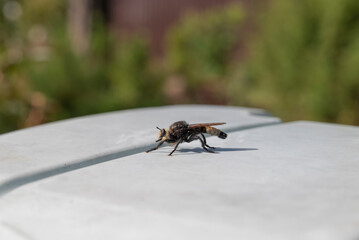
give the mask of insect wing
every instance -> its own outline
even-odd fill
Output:
[[[187,127],[189,128],[197,128],[209,126],[222,125],[226,123],[224,122],[220,122],[216,123],[205,123],[191,124]]]

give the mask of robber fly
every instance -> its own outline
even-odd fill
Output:
[[[214,149],[216,148],[208,146],[206,142],[206,137],[205,139],[204,132],[213,136],[217,136],[222,139],[225,139],[227,136],[227,134],[211,126],[225,124],[224,122],[216,123],[209,123],[189,124],[184,121],[178,121],[170,125],[169,129],[161,129],[157,127],[160,131],[156,142],[160,143],[155,147],[145,152],[147,153],[156,150],[165,142],[169,143],[171,145],[176,145],[172,151],[169,155],[170,157],[174,151],[175,152],[179,144],[183,142],[191,142],[195,140],[200,140],[203,148],[208,152],[215,153],[207,148]],[[200,136],[197,135],[202,135],[202,139]]]

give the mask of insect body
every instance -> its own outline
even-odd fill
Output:
[[[206,142],[206,137],[205,139],[204,133],[206,133],[224,139],[227,137],[227,134],[211,126],[225,124],[224,122],[218,123],[211,123],[189,124],[184,121],[177,121],[170,126],[169,129],[161,129],[157,127],[160,131],[158,138],[156,141],[160,143],[155,147],[145,152],[147,153],[151,151],[156,150],[165,142],[169,143],[171,145],[176,145],[172,151],[169,156],[175,151],[180,143],[185,142],[191,142],[195,140],[200,140],[203,148],[208,152],[215,153],[207,148],[214,149],[214,147],[210,147]]]

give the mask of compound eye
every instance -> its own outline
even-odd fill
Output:
[[[162,138],[165,134],[165,130],[163,129],[161,129],[161,136]]]

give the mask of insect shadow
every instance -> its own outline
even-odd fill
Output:
[[[224,152],[228,152],[245,151],[252,151],[259,150],[256,148],[228,148],[216,147],[215,149],[215,153]],[[192,154],[197,153],[207,153],[202,148],[198,147],[194,148],[187,148],[179,149],[178,152],[183,153],[188,153]]]

